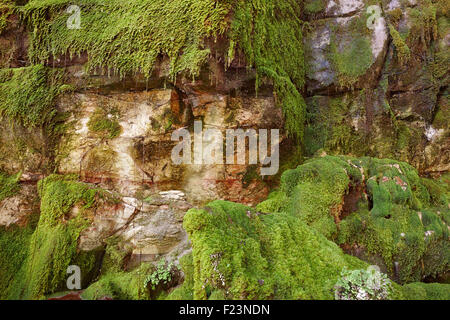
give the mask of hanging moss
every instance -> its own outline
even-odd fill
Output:
[[[0,300],[4,300],[8,298],[10,289],[13,282],[14,278],[19,271],[27,256],[30,240],[36,226],[36,221],[37,215],[33,215],[28,224],[24,227],[14,225],[7,228],[2,226],[0,229]]]
[[[8,25],[8,19],[11,14],[12,14],[13,10],[13,5],[12,1],[7,0],[3,0],[0,4],[0,36],[7,27]]]
[[[277,102],[283,109],[286,120],[286,129],[291,135],[303,140],[303,128],[305,120],[306,105],[301,93],[305,83],[305,71],[302,29],[304,23],[299,19],[302,15],[302,2],[292,0],[284,1],[272,1],[268,0],[258,1],[241,1],[237,1],[231,28],[231,37],[240,47],[246,56],[248,65],[255,67],[258,76],[256,84],[257,89],[265,77],[273,81]]]
[[[193,75],[198,75],[201,65],[209,55],[209,50],[203,46],[203,39],[207,37],[215,37],[224,33],[227,27],[226,16],[230,9],[230,3],[208,0],[192,1],[134,0],[125,2],[118,0],[109,1],[85,0],[76,3],[81,9],[81,29],[68,29],[66,23],[71,14],[62,11],[74,3],[70,1],[53,0],[41,1],[33,0],[20,9],[23,18],[30,27],[32,34],[29,55],[32,62],[41,64],[53,56],[66,54],[75,55],[87,52],[89,57],[87,68],[90,72],[100,68],[123,76],[141,71],[146,77],[150,75],[158,55],[167,55],[171,61],[171,72],[173,76],[182,71],[186,71]]]
[[[286,129],[292,135],[302,140],[305,104],[301,94],[304,84],[304,61],[302,31],[302,2],[292,0],[275,2],[267,0],[261,1],[251,1],[235,0],[217,2],[212,0],[186,0],[167,1],[161,0],[129,1],[125,2],[118,0],[108,1],[84,0],[77,3],[81,9],[81,29],[68,29],[66,23],[70,15],[62,11],[73,3],[69,1],[54,0],[40,1],[35,0],[20,8],[21,15],[32,31],[29,55],[32,63],[43,63],[56,56],[68,54],[72,56],[87,52],[88,56],[87,70],[93,72],[100,70],[122,76],[142,72],[146,77],[150,77],[157,58],[165,54],[170,60],[170,74],[174,79],[178,73],[185,73],[194,77],[199,75],[200,69],[207,60],[211,53],[204,40],[208,38],[216,38],[228,34],[230,39],[229,62],[234,57],[235,47],[243,51],[247,59],[248,66],[256,69],[258,76],[255,87],[258,88],[266,77],[272,79],[278,104],[283,107],[286,118]]]
[[[39,194],[41,198],[41,214],[36,229],[31,237],[26,258],[16,275],[10,289],[9,294],[9,299],[38,299],[47,294],[59,291],[65,287],[67,267],[72,264],[77,265],[81,268],[83,275],[89,274],[95,266],[96,254],[77,252],[78,238],[82,230],[89,226],[89,220],[84,212],[94,205],[96,197],[100,191],[96,189],[89,188],[87,185],[77,182],[75,176],[64,176],[52,175],[40,181],[38,185]],[[80,210],[75,217],[68,217],[70,210],[74,205],[80,205]]]
[[[0,69],[0,116],[6,117],[12,121],[31,127],[41,126],[47,124],[53,120],[57,113],[54,107],[54,100],[58,94],[67,87],[61,85],[61,73],[57,71],[48,69],[41,65],[35,65],[30,67],[10,69]]]

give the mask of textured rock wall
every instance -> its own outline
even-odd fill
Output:
[[[196,79],[183,74],[171,78],[169,58],[162,56],[158,59],[151,77],[147,79],[139,73],[121,78],[104,70],[86,72],[87,54],[48,58],[47,67],[64,70],[63,84],[71,87],[59,95],[55,103],[59,118],[57,122],[60,133],[56,136],[44,127],[32,127],[3,118],[0,122],[0,170],[12,174],[22,172],[20,193],[0,202],[0,225],[25,224],[28,216],[40,210],[36,182],[53,172],[79,175],[80,181],[116,194],[119,200],[115,205],[105,203],[98,205],[89,227],[80,236],[79,249],[87,251],[104,246],[106,239],[117,235],[130,255],[128,263],[133,266],[141,261],[157,259],[158,255],[171,255],[176,258],[189,250],[189,241],[182,225],[184,215],[188,209],[219,198],[253,206],[265,199],[271,188],[277,185],[279,176],[260,178],[258,165],[175,165],[170,158],[175,143],[171,139],[172,132],[182,128],[192,129],[195,120],[202,120],[204,128],[237,129],[282,129],[281,154],[282,170],[295,167],[305,158],[324,153],[389,158],[408,162],[425,175],[440,176],[450,170],[450,148],[448,111],[448,68],[450,32],[448,26],[448,13],[445,1],[406,1],[382,1],[378,6],[381,16],[374,18],[375,11],[367,11],[374,2],[363,0],[307,0],[301,18],[304,22],[305,86],[302,90],[307,106],[304,141],[300,146],[283,131],[285,120],[274,93],[273,82],[268,79],[260,80],[259,91],[255,91],[256,71],[248,66],[242,51],[236,50],[231,61],[226,61],[224,53],[231,47],[226,37],[204,40],[211,52]],[[29,31],[16,15],[11,14],[6,27],[0,30],[0,68],[28,67]]]

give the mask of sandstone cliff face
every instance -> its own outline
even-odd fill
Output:
[[[408,162],[424,175],[438,178],[450,170],[448,75],[450,31],[448,27],[448,10],[444,1],[382,1],[374,10],[372,1],[360,0],[305,0],[301,18],[303,25],[304,83],[299,90],[306,102],[304,134],[301,142],[284,129],[288,114],[280,107],[279,84],[269,77],[261,79],[258,66],[252,65],[242,48],[224,35],[205,39],[203,46],[209,53],[196,77],[183,73],[172,75],[173,63],[167,55],[159,55],[149,78],[141,72],[119,76],[113,70],[89,67],[89,56],[86,52],[61,54],[43,59],[46,68],[62,71],[61,87],[53,103],[55,112],[52,122],[34,126],[11,118],[0,108],[0,171],[13,175],[21,171],[20,192],[0,202],[0,226],[23,225],[40,209],[36,183],[52,173],[77,175],[86,186],[105,190],[115,196],[117,202],[98,201],[88,226],[78,237],[78,250],[86,251],[103,248],[110,237],[119,237],[120,247],[127,253],[126,264],[130,267],[165,256],[170,260],[177,260],[191,250],[189,240],[182,225],[184,216],[189,209],[201,206],[217,198],[253,206],[266,199],[271,189],[278,185],[280,175],[262,178],[259,174],[260,165],[175,165],[170,156],[176,142],[171,140],[172,132],[184,128],[192,130],[194,121],[202,120],[204,129],[218,129],[224,133],[228,129],[281,129],[280,146],[281,170],[294,168],[305,159],[322,154],[339,154],[393,159]],[[6,24],[0,24],[0,69],[0,84],[10,81],[12,71],[35,64],[35,37],[18,14],[2,9]],[[76,216],[80,208],[74,205],[68,216]]]

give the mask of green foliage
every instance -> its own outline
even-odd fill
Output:
[[[333,287],[343,267],[356,268],[365,267],[364,263],[355,258],[343,254],[339,247],[305,224],[297,217],[282,212],[259,216],[250,208],[239,204],[221,201],[213,201],[204,210],[192,209],[184,217],[184,226],[190,237],[193,247],[194,279],[194,298],[201,299],[222,297],[236,299],[333,299]]]
[[[155,290],[158,285],[162,283],[162,284],[166,284],[170,282],[172,279],[172,270],[174,266],[172,262],[168,263],[164,260],[166,259],[161,259],[157,264],[156,269],[152,274],[148,275],[144,281],[144,285],[146,288],[149,283],[152,288],[152,290]]]
[[[392,295],[393,288],[392,287],[391,282],[386,275],[373,268],[372,266],[367,269],[355,270],[351,271],[344,268],[338,281],[335,286],[335,294],[336,300],[388,300]]]
[[[86,275],[95,265],[95,256],[77,252],[79,234],[89,225],[89,221],[83,212],[93,206],[99,190],[89,188],[87,185],[77,182],[75,176],[66,176],[52,175],[38,182],[38,189],[41,200],[41,215],[36,229],[31,237],[27,255],[20,270],[16,275],[9,296],[13,299],[36,299],[57,291],[63,287],[65,283],[67,267],[72,264],[77,264]],[[67,217],[73,205],[80,205],[80,212],[74,217]]]
[[[41,65],[35,65],[30,67],[10,69],[0,69],[0,116],[9,118],[9,119],[30,127],[41,126],[51,121],[56,116],[56,110],[53,105],[55,97],[65,88],[60,85],[61,79],[61,72],[50,70]]]
[[[0,202],[7,198],[14,196],[20,189],[19,181],[21,174],[22,173],[18,173],[17,175],[10,176],[4,173],[0,172]]]
[[[184,279],[183,284],[176,288],[167,296],[166,300],[193,300],[194,274],[194,267],[192,254],[191,253],[184,256],[180,259],[181,270],[182,270],[184,275]]]

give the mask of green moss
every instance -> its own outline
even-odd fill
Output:
[[[27,256],[30,240],[35,228],[35,223],[31,222],[24,227],[16,226],[12,226],[8,228],[0,227],[0,299],[3,300],[8,298],[11,285],[16,275],[19,271]]]
[[[305,12],[309,14],[313,14],[318,13],[325,9],[325,2],[322,0],[310,0],[305,2]]]
[[[167,55],[171,62],[171,73],[174,77],[178,72],[184,71],[197,76],[199,69],[209,54],[209,50],[204,47],[203,39],[210,36],[214,37],[224,33],[227,26],[226,16],[231,8],[229,3],[218,3],[212,0],[190,1],[170,1],[154,0],[140,1],[136,0],[125,2],[117,0],[111,1],[84,0],[77,3],[81,9],[81,29],[67,29],[66,24],[70,14],[61,12],[73,3],[69,1],[50,0],[46,1],[31,1],[21,9],[23,17],[33,31],[29,53],[31,61],[39,63],[48,60],[51,56],[65,54],[76,55],[86,51],[89,55],[88,70],[93,72],[98,68],[116,73],[122,76],[139,72],[150,75],[158,55]]]
[[[41,198],[41,213],[37,227],[30,239],[30,243],[27,249],[28,254],[14,280],[8,298],[17,299],[35,299],[40,298],[47,294],[63,289],[65,284],[67,267],[72,264],[79,265],[84,275],[89,274],[95,266],[96,255],[77,251],[79,234],[89,225],[89,220],[84,212],[92,207],[99,191],[76,181],[76,177],[52,175],[40,181],[38,185],[39,194]],[[74,205],[80,205],[80,210],[75,217],[68,217],[70,210]]]
[[[90,285],[82,294],[81,297],[85,300],[98,300],[106,298],[117,300],[144,300],[149,298],[149,294],[144,281],[146,277],[150,274],[153,267],[151,264],[144,264],[129,272],[119,271],[109,272],[101,276],[99,280]]]
[[[1,35],[3,31],[7,28],[9,20],[8,22],[8,19],[9,17],[12,13],[13,5],[12,1],[6,0],[2,0],[2,2],[0,4],[0,35]]]
[[[121,134],[122,129],[118,121],[120,117],[119,111],[116,108],[100,107],[95,110],[92,116],[91,116],[87,125],[90,131],[95,133],[100,136],[109,139],[113,139],[117,137]]]
[[[150,77],[156,60],[161,56],[167,56],[170,61],[170,74],[174,80],[176,75],[182,73],[196,77],[211,54],[210,50],[205,43],[205,39],[211,38],[216,39],[228,33],[230,42],[228,53],[223,53],[228,61],[235,56],[235,49],[244,51],[249,67],[255,67],[257,72],[256,89],[260,86],[265,77],[270,78],[273,82],[278,104],[283,107],[286,118],[286,128],[291,135],[302,139],[305,107],[301,93],[305,82],[301,15],[302,11],[302,2],[290,0],[279,2],[264,0],[247,1],[239,0],[226,1],[202,0],[178,0],[169,2],[162,0],[134,0],[125,2],[118,0],[109,1],[85,0],[77,2],[81,9],[81,29],[67,29],[66,22],[70,15],[62,11],[72,3],[68,0],[52,0],[40,1],[34,0],[19,8],[22,18],[32,31],[29,52],[32,63],[43,63],[56,56],[68,53],[71,57],[86,52],[89,58],[86,68],[91,72],[101,70],[108,74],[113,73],[123,76],[142,72],[146,77]]]
[[[427,284],[423,283],[412,283],[405,285],[402,289],[405,299],[410,300],[450,300],[450,284],[446,284],[430,283]]]
[[[365,267],[364,263],[353,257],[344,255],[338,247],[320,234],[307,226],[297,217],[282,212],[259,216],[250,208],[239,204],[221,201],[213,201],[204,210],[192,209],[185,215],[184,226],[190,237],[193,247],[194,279],[194,298],[201,299],[222,297],[236,299],[333,299],[333,287],[344,265],[350,268]]]
[[[408,16],[411,22],[411,28],[408,37],[408,41],[413,45],[420,45],[426,49],[432,40],[437,39],[437,27],[436,8],[431,0],[419,0],[419,5],[414,8],[408,8],[407,11]]]
[[[10,69],[0,69],[0,116],[9,118],[10,120],[30,127],[41,126],[52,121],[57,112],[53,105],[55,97],[64,89],[61,86],[61,75],[58,71],[50,70],[41,65],[35,65],[30,67]]]
[[[449,212],[447,191],[439,181],[420,178],[416,170],[408,164],[387,159],[339,157],[327,156],[307,161],[296,169],[283,172],[280,191],[275,193],[267,200],[258,205],[257,209],[267,213],[272,210],[294,216],[338,244],[352,246],[356,244],[368,253],[365,257],[373,263],[372,257],[381,257],[382,265],[392,278],[402,283],[420,280],[428,276],[435,276],[445,271],[450,260],[448,238],[449,232],[445,221]],[[354,200],[352,207],[345,204]]]
[[[192,254],[191,253],[184,256],[180,259],[180,265],[184,275],[184,279],[183,284],[176,288],[167,296],[166,300],[193,300],[194,296],[193,297],[194,279],[194,267]]]
[[[14,196],[20,189],[19,181],[21,174],[22,173],[18,173],[17,175],[10,176],[4,173],[0,172],[0,202],[7,198]]]
[[[339,84],[343,87],[352,87],[358,80],[360,76],[364,75],[374,62],[373,59],[371,45],[369,39],[363,35],[360,35],[355,37],[347,47],[340,50],[336,47],[334,39],[332,39],[330,47],[330,58],[338,75]]]
[[[257,74],[256,89],[266,77],[272,80],[274,87],[278,105],[282,106],[286,120],[286,128],[289,134],[302,140],[306,106],[301,93],[305,83],[305,71],[302,29],[304,24],[300,19],[302,12],[302,2],[292,0],[275,2],[270,0],[256,1],[248,1],[238,0],[235,6],[233,19],[231,23],[231,39],[235,41],[246,56],[248,65],[255,67]]]
[[[397,57],[401,65],[404,65],[410,59],[411,53],[409,48],[406,44],[404,40],[395,28],[395,27],[390,24],[389,26],[390,34],[392,38],[395,47],[397,51]]]
[[[308,104],[305,140],[305,151],[307,156],[314,156],[316,152],[322,149],[330,154],[348,154],[356,156],[364,155],[369,153],[367,145],[367,138],[364,133],[356,131],[348,119],[356,114],[359,116],[361,110],[354,110],[355,107],[358,108],[363,95],[362,92],[356,99],[352,96],[346,96],[329,98],[318,96],[313,97]]]

